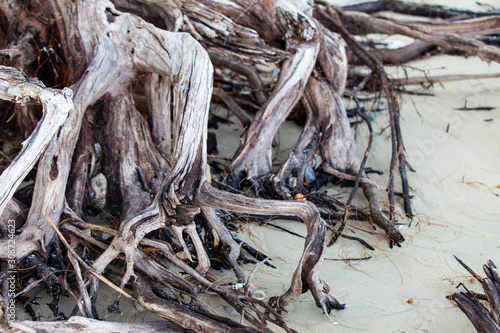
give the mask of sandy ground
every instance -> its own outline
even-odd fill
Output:
[[[358,243],[342,238],[334,246],[327,249],[325,257],[329,259],[354,258],[372,256],[371,260],[346,263],[342,261],[325,260],[322,267],[322,277],[332,288],[332,294],[348,307],[342,311],[335,311],[327,318],[315,305],[311,295],[307,292],[288,308],[287,321],[300,332],[353,332],[357,331],[380,332],[475,332],[474,328],[462,312],[445,297],[456,291],[455,286],[461,281],[470,289],[479,291],[480,287],[453,258],[454,253],[480,274],[487,258],[500,263],[500,188],[500,130],[500,79],[485,79],[437,84],[428,91],[432,96],[400,95],[402,126],[409,162],[417,172],[409,174],[413,208],[416,215],[411,225],[400,227],[407,240],[401,248],[389,249],[385,237],[357,231],[357,235],[376,247],[376,251],[367,251]],[[247,233],[241,235],[273,258],[278,270],[263,267],[253,283],[268,295],[280,294],[286,290],[303,248],[303,241],[299,238],[268,227],[250,226]],[[484,63],[475,57],[443,56],[411,62],[408,66],[426,70],[428,75],[464,74],[500,72],[500,65]],[[388,130],[375,137],[368,166],[386,173],[381,176],[374,175],[370,177],[382,185],[386,183],[390,152],[390,139]],[[291,147],[300,129],[290,123],[280,136],[282,149]],[[389,124],[387,114],[384,110],[375,117],[374,126],[376,133]],[[359,151],[365,151],[366,131],[360,128],[355,132]],[[235,148],[236,141],[222,137],[219,150],[230,151]],[[299,223],[278,222],[283,226],[305,235],[305,227]],[[469,107],[497,107],[491,111],[457,111],[466,104]],[[350,190],[336,187],[328,190],[333,194]],[[392,77],[402,77],[402,70],[392,69]],[[362,207],[367,204],[360,195],[356,204]],[[354,224],[364,230],[371,230],[362,224]],[[420,87],[414,86],[408,89],[423,91]],[[234,133],[229,125],[226,135]],[[423,74],[409,71],[410,76]],[[409,223],[403,217],[398,222]],[[397,207],[402,214],[402,203]]]
[[[445,297],[456,291],[457,284],[462,281],[469,289],[479,291],[480,287],[455,260],[452,253],[459,257],[477,272],[482,273],[482,266],[489,258],[500,265],[500,79],[484,79],[436,84],[429,90],[430,96],[401,95],[401,123],[409,162],[416,172],[408,174],[415,216],[411,225],[400,227],[406,239],[401,248],[389,249],[387,242],[381,234],[372,235],[352,228],[346,232],[362,238],[375,247],[376,251],[369,251],[354,241],[342,239],[327,250],[321,273],[323,278],[332,288],[331,293],[347,306],[345,310],[332,312],[327,318],[315,304],[310,292],[303,295],[288,307],[286,318],[292,327],[301,332],[475,332],[474,328],[462,312]],[[303,240],[272,228],[251,225],[240,236],[271,256],[278,269],[262,267],[252,283],[268,296],[280,295],[288,286],[303,249]],[[488,64],[475,57],[464,57],[443,55],[408,63],[406,69],[410,76],[423,74],[409,67],[425,70],[427,75],[500,73],[500,64]],[[383,176],[371,175],[371,179],[386,185],[390,154],[390,134],[387,130],[375,136],[372,150],[367,166],[384,172]],[[238,129],[233,125],[223,126],[217,131],[220,155],[231,156],[238,143]],[[129,321],[158,320],[155,316],[138,311],[124,300],[121,306],[124,315],[110,315],[107,320]],[[290,149],[301,129],[291,123],[280,134],[281,150]],[[388,125],[387,111],[376,114],[373,124],[376,134]],[[361,125],[355,132],[359,152],[364,151],[366,144],[366,129]],[[304,235],[305,228],[301,223],[287,222],[275,222]],[[453,1],[457,8],[481,9],[474,1]],[[496,107],[490,111],[457,111],[465,105],[469,107]],[[228,315],[223,307],[207,299],[207,304],[221,314]],[[387,69],[393,77],[404,77],[402,69]],[[370,260],[345,262],[337,259],[366,257],[371,256]],[[114,300],[114,293],[101,293],[108,301],[100,304],[108,305]],[[351,189],[329,188],[331,194],[346,193]],[[359,195],[354,204],[365,207],[367,202]],[[366,224],[358,223],[353,226],[370,231]],[[411,86],[410,90],[425,91],[417,86]],[[398,202],[398,211],[402,213],[402,203]],[[380,191],[380,199],[385,200],[385,194]],[[399,221],[405,223],[411,222],[400,217]],[[494,5],[495,1],[482,1]],[[354,106],[346,100],[347,107]]]

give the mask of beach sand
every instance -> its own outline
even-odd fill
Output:
[[[380,232],[374,235],[359,230],[354,234],[351,229],[347,234],[358,236],[377,248],[374,252],[367,250],[357,242],[340,238],[334,246],[327,248],[320,276],[332,287],[331,293],[347,306],[345,310],[335,311],[327,318],[317,306],[310,293],[306,293],[287,308],[289,312],[286,317],[292,327],[301,332],[475,332],[465,315],[446,296],[457,291],[456,287],[461,281],[471,290],[482,291],[480,285],[454,260],[453,253],[482,275],[482,266],[489,259],[500,263],[500,116],[500,79],[482,79],[436,84],[429,90],[408,86],[408,90],[428,91],[432,96],[400,95],[401,111],[401,124],[409,162],[416,172],[408,174],[415,216],[410,226],[399,227],[406,239],[401,248],[389,248],[387,240]],[[246,232],[239,235],[273,258],[278,270],[262,267],[254,280],[254,285],[269,296],[283,293],[288,286],[303,249],[303,239],[272,228],[251,225]],[[500,64],[488,64],[475,57],[441,55],[407,64],[416,68],[427,70],[428,75],[500,73]],[[385,173],[380,176],[371,173],[371,178],[380,184],[386,184],[390,157],[390,134],[388,130],[374,138],[373,146],[367,166]],[[283,149],[291,147],[301,128],[288,123],[287,128],[280,133],[280,142]],[[373,123],[375,134],[389,125],[387,111],[382,111],[375,118]],[[365,151],[367,132],[362,126],[355,131],[359,153]],[[305,235],[305,226],[299,223],[274,221],[282,226]],[[238,141],[223,139],[219,141],[219,151],[234,149]],[[465,104],[469,107],[496,107],[490,111],[459,111]],[[398,201],[399,223],[410,223],[403,216],[402,202]],[[327,259],[361,258],[372,256],[366,261],[335,261]],[[349,193],[350,188],[332,187],[330,193]],[[366,231],[373,231],[366,223],[356,222],[354,226]],[[360,193],[354,203],[362,208],[367,206]],[[395,70],[389,70],[393,77],[404,77]],[[386,199],[385,193],[380,192],[381,201]]]

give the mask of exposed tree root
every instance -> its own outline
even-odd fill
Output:
[[[404,243],[404,237],[396,227],[395,170],[399,168],[406,216],[412,217],[405,151],[393,85],[416,82],[390,80],[381,63],[401,63],[430,49],[434,45],[473,53],[488,61],[500,61],[498,48],[484,43],[480,38],[498,32],[497,15],[463,19],[439,24],[402,22],[353,11],[338,11],[325,3],[306,1],[262,1],[250,4],[247,0],[159,2],[147,0],[78,0],[74,2],[55,0],[32,1],[8,0],[0,3],[0,61],[6,66],[0,66],[0,98],[23,105],[5,111],[14,113],[23,135],[30,134],[17,156],[0,176],[0,193],[2,278],[12,269],[24,269],[37,280],[28,284],[20,281],[15,296],[29,305],[41,290],[47,289],[52,295],[51,311],[66,321],[58,323],[9,322],[9,329],[15,332],[39,330],[62,332],[62,323],[71,331],[111,331],[110,327],[99,319],[96,305],[101,281],[108,284],[119,294],[107,311],[119,312],[119,297],[124,296],[173,323],[114,324],[120,330],[271,332],[268,322],[294,333],[280,313],[284,308],[308,290],[324,313],[343,308],[319,273],[328,239],[341,237],[350,219],[368,220],[384,231],[391,245]],[[307,229],[303,251],[286,293],[263,300],[253,295],[250,282],[254,273],[263,263],[275,268],[264,255],[234,234],[236,218],[221,218],[221,214],[235,214],[255,216],[283,216],[302,221]],[[357,112],[370,128],[370,141],[363,158],[359,158],[342,97],[346,87],[348,58],[355,56],[372,71],[354,91],[352,98],[373,79],[388,101],[392,152],[386,189],[369,179],[365,170],[373,136],[368,119]],[[208,175],[207,152],[209,109],[212,95],[235,113],[244,126],[238,150],[231,159],[217,159],[228,164],[220,178],[212,184]],[[293,112],[305,114],[304,130],[281,166],[273,166],[273,139]],[[409,48],[395,52],[367,50],[352,36],[370,31],[405,34],[418,40]],[[449,17],[458,13],[440,8],[401,5],[393,7],[384,1],[358,7],[368,12],[382,9]],[[240,323],[210,312],[199,299],[201,292],[218,296],[242,315]],[[316,190],[335,178],[353,182],[353,190],[345,202]],[[38,162],[33,194],[25,196],[22,203],[12,196]],[[219,284],[207,273],[213,268],[226,267],[235,274],[230,285]],[[238,76],[238,84],[228,79],[214,89],[213,65]],[[273,65],[280,72],[276,82],[263,84],[258,65]],[[58,308],[58,299],[65,291],[77,300],[73,311]],[[368,202],[368,213],[351,204],[360,185]],[[244,254],[248,253],[259,261],[248,278],[239,264],[255,261]],[[3,283],[0,304],[4,308],[14,300]],[[389,213],[385,212],[377,190],[387,192]],[[93,224],[89,220],[104,217],[109,225]],[[39,112],[34,105],[42,105],[44,113],[34,129]],[[492,262],[487,273],[491,280],[497,274]],[[374,249],[362,239],[345,235],[370,249]],[[494,307],[489,316],[498,323],[498,311]],[[211,157],[212,169],[222,171],[222,167]],[[51,86],[68,87],[60,90],[46,88],[41,81]],[[16,244],[15,254],[8,245],[14,237]],[[123,273],[114,270],[117,264],[124,265]],[[249,196],[249,186],[260,199]],[[245,106],[258,110],[254,117]],[[349,57],[341,39],[350,47]],[[20,71],[43,79],[29,78]],[[54,277],[58,269],[65,274]],[[487,298],[497,308],[495,299]]]
[[[500,332],[500,273],[494,263],[490,259],[483,268],[487,278],[481,277],[473,271],[464,263],[459,259],[455,257],[459,263],[471,273],[481,284],[484,290],[484,294],[477,294],[468,290],[462,283],[457,288],[461,286],[467,291],[460,292],[450,295],[449,299],[456,302],[461,310],[465,313],[476,329],[479,333],[494,332]],[[484,303],[479,300],[484,300]]]

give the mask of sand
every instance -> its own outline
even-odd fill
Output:
[[[456,291],[455,286],[463,281],[469,289],[480,290],[479,283],[470,281],[470,277],[451,255],[457,255],[475,270],[482,273],[482,266],[488,258],[500,263],[500,191],[497,187],[500,183],[500,117],[498,111],[500,107],[500,80],[489,79],[436,85],[432,90],[435,96],[400,96],[402,128],[409,161],[416,173],[409,173],[413,208],[416,215],[410,227],[400,227],[407,240],[400,248],[390,249],[380,235],[370,236],[359,231],[355,233],[376,247],[376,251],[365,252],[361,246],[350,240],[342,239],[326,251],[326,258],[354,258],[372,255],[369,261],[345,263],[336,261],[324,261],[321,277],[332,287],[332,294],[348,306],[345,310],[333,313],[327,320],[315,306],[310,294],[303,295],[300,301],[289,307],[290,313],[287,317],[300,332],[348,332],[360,330],[372,332],[474,332],[474,328],[456,306],[444,297]],[[418,68],[428,68],[431,75],[450,73],[479,73],[500,72],[499,64],[488,65],[475,58],[466,59],[450,56],[438,56],[429,61],[423,60],[410,64]],[[283,255],[287,263],[300,255],[302,242],[295,237],[266,229],[257,234],[262,237],[258,242],[275,257]],[[375,169],[385,171],[385,175],[370,177],[382,185],[386,182],[390,144],[388,131],[375,138],[368,165]],[[456,111],[466,103],[468,107],[490,106],[498,108],[489,112],[470,112]],[[388,126],[387,114],[382,112],[375,120],[375,127],[379,129]],[[279,273],[285,280],[294,268],[293,263],[288,271],[279,263]],[[357,133],[359,151],[364,151],[363,130]],[[281,281],[276,281],[274,287],[279,289]],[[364,206],[364,202],[361,197],[357,204]],[[398,207],[402,213],[401,201]],[[276,239],[281,241],[276,247]]]
[[[376,247],[376,251],[367,251],[359,244],[351,240],[341,239],[332,247],[327,249],[325,257],[331,259],[373,257],[367,261],[349,262],[325,260],[322,267],[322,277],[332,288],[331,293],[347,306],[345,310],[333,312],[328,318],[315,305],[310,292],[303,295],[289,307],[286,317],[292,327],[301,332],[352,332],[357,331],[380,332],[475,332],[474,328],[462,312],[445,297],[456,291],[455,287],[462,281],[469,289],[480,291],[480,287],[455,260],[452,254],[457,255],[477,272],[482,273],[482,266],[489,258],[500,264],[500,191],[497,187],[500,183],[500,79],[486,79],[436,84],[428,91],[432,96],[401,95],[401,123],[409,161],[416,173],[409,173],[413,207],[415,214],[411,226],[401,226],[401,232],[407,237],[401,248],[390,249],[382,234],[372,235],[359,231],[355,234]],[[299,238],[268,227],[250,226],[248,232],[241,235],[273,257],[277,270],[265,267],[257,275],[254,284],[268,295],[276,295],[285,291],[302,251],[303,241]],[[500,72],[500,65],[484,63],[475,57],[464,57],[444,55],[409,63],[412,67],[428,70],[428,75],[463,74]],[[388,130],[375,137],[368,166],[385,172],[383,176],[371,175],[372,179],[381,184],[386,183],[390,154],[390,139]],[[291,147],[300,129],[291,124],[279,135],[282,148]],[[387,111],[382,111],[374,120],[375,133],[388,125]],[[366,131],[360,127],[355,133],[359,151],[365,151]],[[278,222],[283,226],[305,235],[305,227],[299,223]],[[466,104],[469,107],[497,107],[490,111],[457,111]],[[236,140],[223,140],[220,145],[227,148],[234,146]],[[329,188],[331,194],[350,191],[339,187]],[[355,203],[363,208],[367,204],[360,195]],[[370,230],[365,224],[356,222],[355,226]],[[395,70],[391,70],[393,77],[403,77]],[[409,224],[409,220],[399,217],[399,222]],[[402,202],[398,202],[398,210],[402,216]],[[424,91],[416,85],[408,89]],[[380,197],[386,199],[382,191]]]

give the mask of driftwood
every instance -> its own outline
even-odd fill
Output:
[[[20,321],[12,324],[8,332],[55,332],[53,333],[62,332],[97,332],[110,333],[119,331],[120,332],[155,332],[178,333],[183,333],[194,332],[191,330],[186,330],[179,326],[169,322],[164,321],[137,323],[124,323],[108,322],[76,316],[74,316],[66,321],[48,322],[24,321]]]
[[[68,89],[61,91],[46,89],[37,79],[30,79],[18,71],[12,68],[2,66],[0,69],[0,99],[9,100],[19,103],[37,102],[42,104],[44,108],[44,116],[37,127],[32,134],[23,144],[23,148],[10,165],[0,176],[0,214],[2,214],[5,208],[15,191],[27,174],[32,168],[42,153],[47,147],[67,117],[69,113],[73,108],[72,99],[72,91]]]
[[[490,260],[482,267],[487,277],[482,277],[475,272],[459,259],[455,257],[459,263],[471,273],[473,277],[480,282],[484,290],[484,294],[480,294],[470,291],[464,286],[460,284],[457,288],[463,287],[466,291],[456,293],[449,296],[449,299],[455,301],[458,306],[467,316],[479,333],[487,333],[500,332],[500,272],[494,263]]]
[[[378,11],[377,7],[338,10],[322,2],[280,0],[253,2],[245,0],[220,1],[84,0],[70,1],[52,0],[33,1],[7,0],[0,4],[0,82],[0,98],[23,105],[13,108],[22,133],[30,134],[16,158],[0,175],[0,206],[1,222],[0,257],[11,269],[25,267],[55,295],[51,307],[55,315],[65,318],[71,311],[58,309],[57,298],[64,288],[76,299],[75,309],[65,323],[73,330],[110,331],[95,309],[100,282],[109,283],[117,293],[117,300],[107,308],[111,312],[119,311],[119,298],[124,296],[173,323],[119,324],[118,330],[269,332],[268,321],[292,333],[280,312],[300,295],[308,290],[324,313],[345,307],[331,295],[319,273],[327,240],[341,237],[350,217],[368,220],[384,232],[391,245],[404,243],[404,237],[396,227],[395,172],[399,167],[406,217],[412,217],[405,150],[399,122],[399,108],[392,86],[422,81],[418,79],[390,80],[383,68],[383,63],[402,63],[436,46],[473,53],[487,61],[500,61],[498,48],[481,41],[482,36],[499,33],[498,16],[467,17],[439,24],[428,22],[409,23],[374,16],[353,10]],[[231,212],[260,216],[279,216],[302,220],[307,228],[303,252],[286,293],[264,300],[253,296],[249,279],[240,267],[246,252],[262,262],[270,259],[232,234]],[[353,91],[352,99],[371,80],[376,82],[389,104],[392,152],[387,188],[370,181],[365,170],[370,144],[360,159],[342,98],[346,88],[348,59],[355,57],[372,71]],[[223,103],[236,114],[243,126],[238,150],[228,162],[224,172],[211,183],[207,155],[209,108],[212,101]],[[303,132],[280,167],[273,167],[273,138],[292,114],[305,118]],[[367,49],[352,36],[369,32],[406,34],[418,40],[413,46],[395,53]],[[216,294],[241,314],[241,323],[213,314],[197,299],[200,293]],[[336,178],[355,184],[346,203],[314,190]],[[26,208],[14,195],[37,161],[38,165],[33,191]],[[62,331],[60,323],[8,322],[12,331]],[[231,286],[217,285],[207,272],[218,264],[232,270],[235,277]],[[280,70],[276,82],[264,83],[258,65],[274,66]],[[366,213],[351,204],[359,186],[369,203]],[[115,227],[89,223],[89,217],[105,211]],[[457,13],[432,7],[424,7],[429,16]],[[29,293],[35,286],[17,285],[17,298]],[[14,300],[4,285],[2,307]],[[52,276],[56,268],[66,272],[62,282]],[[111,269],[118,261],[125,267],[122,276]],[[189,277],[178,276],[165,262],[170,262]],[[35,129],[37,106],[41,104],[44,112]],[[418,9],[401,6],[393,10],[412,13]],[[329,236],[327,229],[340,220],[340,226]],[[388,196],[388,213],[383,208],[383,191]],[[10,233],[10,219],[16,222],[15,235]],[[13,237],[16,245],[14,253],[8,249]],[[372,249],[363,240],[344,235]],[[241,88],[250,92],[235,98]],[[42,82],[63,90],[45,88]],[[372,128],[358,108],[357,113]],[[246,105],[257,111],[254,116]],[[222,74],[232,72],[229,79]]]

